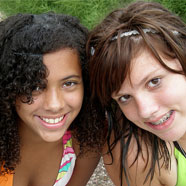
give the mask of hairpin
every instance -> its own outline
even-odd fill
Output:
[[[141,34],[136,30],[130,30],[132,31],[128,31],[121,33],[119,37],[120,37],[120,38],[129,36],[134,35],[136,35]],[[153,33],[154,34],[158,32],[153,29],[149,28],[146,28],[141,30],[145,33]],[[93,56],[95,52],[95,49],[92,45],[91,50],[91,55]],[[171,32],[175,35],[179,35],[179,32],[175,30],[174,30]],[[114,36],[111,40],[113,41],[114,40],[118,39],[118,36]]]
[[[130,31],[129,31],[121,33],[119,37],[120,37],[120,38],[129,36],[134,35],[136,35],[140,33],[136,30],[132,30]],[[145,29],[143,29],[141,30],[145,33],[151,32],[149,33],[158,33],[154,30],[149,28]],[[114,36],[111,40],[114,40],[118,38],[118,36]]]
[[[92,45],[91,50],[90,52],[91,54],[93,56],[95,52],[95,49]]]

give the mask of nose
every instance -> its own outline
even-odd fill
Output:
[[[136,98],[136,102],[138,110],[138,113],[140,117],[144,119],[148,119],[154,116],[155,114],[159,109],[158,101],[151,95],[149,95],[145,94],[141,95]]]
[[[63,110],[63,108],[65,104],[65,102],[63,98],[62,93],[61,91],[56,89],[51,89],[53,90],[47,90],[45,93],[44,108],[49,111],[54,112],[55,112],[55,113],[60,111],[62,108]]]

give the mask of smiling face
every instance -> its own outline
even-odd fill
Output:
[[[17,99],[16,104],[16,109],[17,113],[20,118],[20,122],[19,125],[21,133],[25,134],[32,136],[36,139],[40,139],[48,142],[52,142],[60,140],[72,122],[76,117],[81,109],[83,98],[83,83],[80,64],[78,55],[74,50],[68,49],[62,49],[56,52],[45,54],[43,57],[43,62],[46,66],[48,70],[49,74],[47,78],[47,84],[45,90],[40,90],[39,87],[33,92],[33,97],[34,101],[31,105],[20,102],[20,99]]]
[[[149,51],[145,50],[132,60],[131,67],[132,69],[129,77],[125,79],[119,91],[112,94],[112,98],[116,100],[125,116],[139,127],[148,131],[156,135],[162,139],[166,141],[174,141],[179,139],[185,135],[186,129],[186,82],[185,76],[179,74],[173,73],[167,70],[153,57]],[[177,59],[168,59],[161,56],[166,65],[172,68],[172,69],[181,70],[181,68]]]

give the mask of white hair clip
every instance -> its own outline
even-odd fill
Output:
[[[140,33],[136,30],[132,30],[130,31],[129,31],[121,33],[120,37],[119,35],[120,38],[129,36],[134,35],[136,35]],[[145,29],[143,29],[141,30],[145,33],[151,32],[149,33],[158,33],[154,30],[149,28]],[[114,40],[118,38],[118,36],[114,36],[111,40]]]
[[[91,50],[90,52],[91,54],[93,56],[95,52],[95,49],[92,45]]]
[[[141,34],[136,30],[130,30],[132,31],[128,31],[121,33],[119,37],[120,37],[120,38],[129,36],[134,35],[136,35]],[[146,28],[141,30],[146,34],[147,33],[153,33],[154,34],[158,32],[153,29],[149,28]],[[93,56],[95,52],[95,48],[93,47],[91,47],[91,55]],[[175,35],[179,35],[179,32],[175,30],[174,30],[171,32]],[[118,36],[115,36],[110,40],[114,41],[112,40],[117,40],[118,38]]]
[[[179,32],[175,30],[174,30],[171,32],[175,35],[179,35]]]

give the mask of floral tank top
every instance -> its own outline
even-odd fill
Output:
[[[76,156],[72,147],[72,138],[71,133],[70,131],[66,131],[62,139],[63,141],[64,149],[62,158],[58,173],[55,183],[53,186],[64,186],[67,184],[70,179],[72,175],[75,164],[76,158]],[[0,176],[0,186],[13,186],[13,174],[7,174],[3,176]]]

